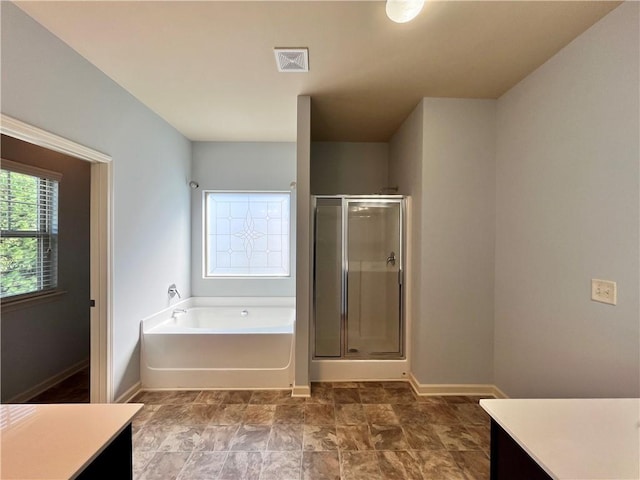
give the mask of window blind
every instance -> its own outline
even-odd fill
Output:
[[[53,289],[57,286],[58,220],[59,174],[13,162],[3,160],[0,172],[0,227],[1,231],[0,244],[0,289],[2,298]]]

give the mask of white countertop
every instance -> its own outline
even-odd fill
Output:
[[[640,480],[640,399],[483,399],[479,403],[495,421],[555,480]]]
[[[47,405],[21,404],[19,405],[0,405],[0,476],[1,480],[20,479],[68,479],[76,477],[130,422],[135,414],[142,408],[142,404],[63,404]]]

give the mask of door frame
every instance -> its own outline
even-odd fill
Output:
[[[0,133],[36,145],[91,163],[90,212],[90,295],[95,304],[90,310],[90,403],[109,403],[113,401],[112,378],[112,264],[113,255],[112,226],[112,158],[108,155],[0,113]]]

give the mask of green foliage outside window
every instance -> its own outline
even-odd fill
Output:
[[[38,270],[37,266],[38,262],[38,256],[37,239],[33,238],[20,239],[14,238],[2,238],[0,245],[0,264],[2,279],[1,296],[3,297],[37,291],[38,289]]]
[[[57,231],[57,182],[25,174],[2,169],[0,173],[0,227],[2,234],[0,241],[0,294],[2,298],[56,287],[56,275],[55,270]]]

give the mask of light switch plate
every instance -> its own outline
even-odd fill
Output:
[[[596,279],[592,279],[591,284],[591,300],[612,305],[616,305],[617,301],[617,291],[616,282],[612,281]]]

